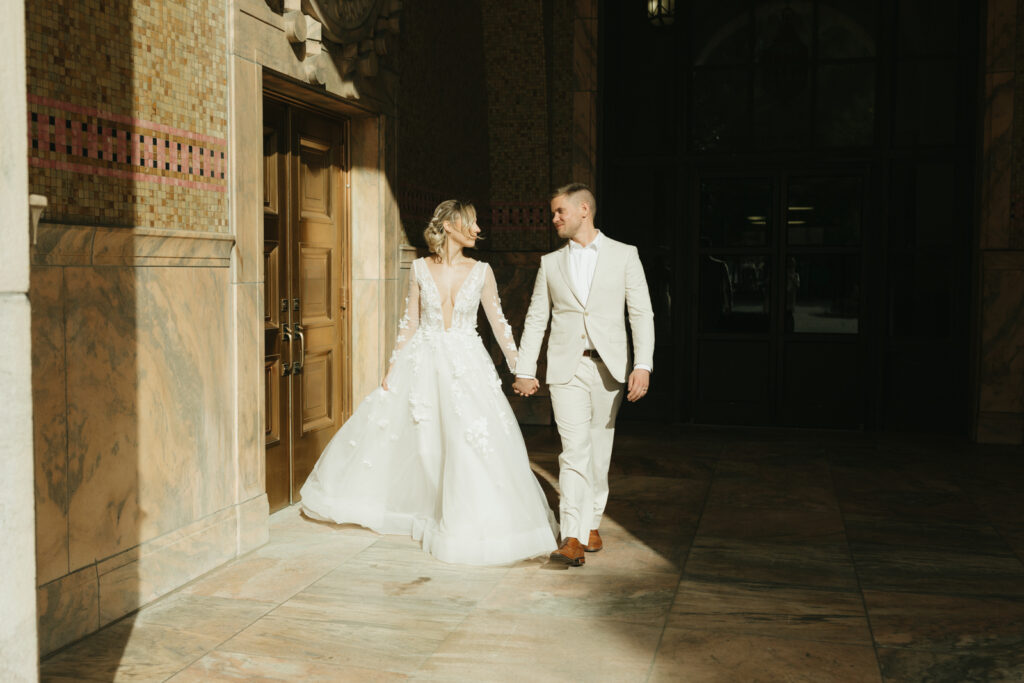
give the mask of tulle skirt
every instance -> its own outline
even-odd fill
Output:
[[[407,534],[422,542],[423,549],[445,562],[476,565],[500,565],[544,554],[556,549],[557,525],[538,481],[531,470],[525,444],[491,360],[475,331],[420,331],[398,355],[389,378],[389,390],[375,389],[330,441],[300,492],[305,513],[313,518],[340,523],[355,523],[384,534]]]

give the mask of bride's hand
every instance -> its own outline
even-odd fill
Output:
[[[385,377],[382,382],[381,386],[382,388],[385,392],[389,391],[389,387],[387,379],[387,377]]]

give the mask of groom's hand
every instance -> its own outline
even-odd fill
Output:
[[[650,380],[650,371],[640,368],[636,368],[630,374],[628,380],[628,389],[627,400],[631,402],[635,402],[644,397],[648,391]]]
[[[513,384],[513,389],[517,395],[527,397],[531,396],[539,389],[539,381],[534,378],[517,377]]]

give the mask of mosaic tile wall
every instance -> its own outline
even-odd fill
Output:
[[[26,3],[30,191],[49,197],[45,220],[55,222],[227,232],[227,87],[225,11],[223,3],[207,0],[163,2],[156,0],[122,0],[118,2],[57,0],[49,3]]]
[[[487,111],[480,8],[479,3],[462,0],[433,0],[428,2],[411,2],[403,4],[400,40],[400,82],[398,136],[398,195],[402,223],[410,243],[422,245],[422,232],[436,205],[445,198],[471,199],[480,211],[485,207],[489,190]]]

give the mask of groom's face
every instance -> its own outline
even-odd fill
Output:
[[[561,195],[551,200],[552,221],[560,238],[565,239],[572,239],[579,230],[583,220],[583,213],[579,204],[566,195]]]

